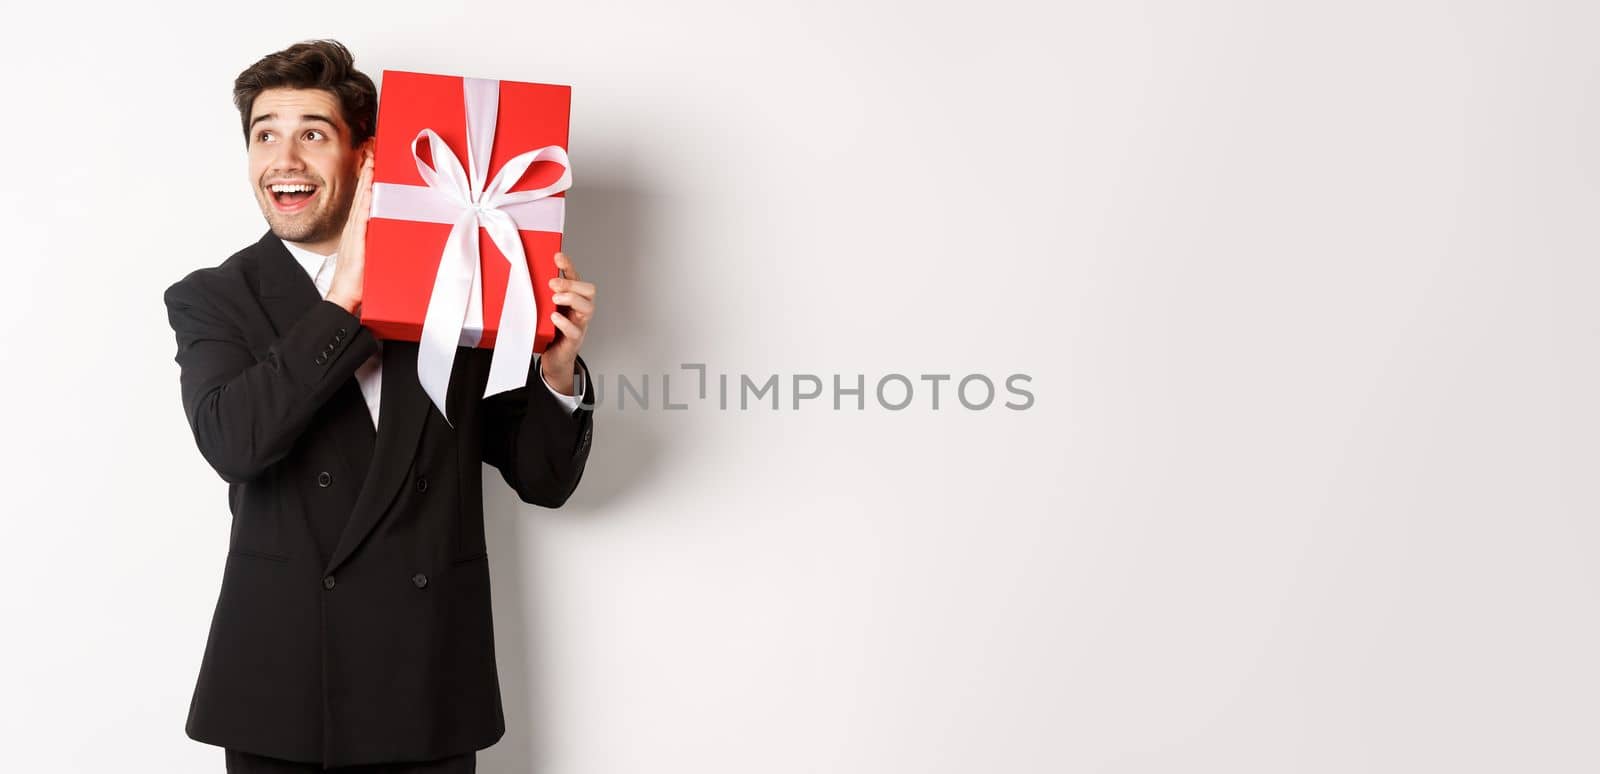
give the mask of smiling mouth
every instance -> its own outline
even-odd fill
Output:
[[[314,197],[320,189],[316,185],[301,183],[293,184],[272,184],[267,187],[267,191],[275,206],[280,212],[290,213],[303,209]]]

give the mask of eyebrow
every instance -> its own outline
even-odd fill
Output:
[[[337,126],[329,117],[319,114],[304,114],[299,117],[304,122],[310,122],[319,121],[327,124],[337,132]],[[276,113],[267,113],[258,115],[251,120],[250,127],[252,130],[257,123],[266,120],[271,120],[279,118]]]

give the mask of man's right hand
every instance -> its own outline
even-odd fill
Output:
[[[374,158],[373,151],[369,142],[358,178],[350,209],[337,251],[335,274],[331,283],[327,299],[355,315],[361,304],[363,287],[365,233],[370,211]]]

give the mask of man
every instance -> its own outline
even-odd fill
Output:
[[[446,402],[452,428],[417,383],[415,342],[380,341],[360,323],[366,222],[369,217],[376,90],[337,41],[310,41],[265,57],[238,76],[234,96],[244,128],[252,189],[270,230],[216,267],[195,270],[166,290],[164,299],[176,338],[183,407],[202,456],[228,484],[232,527],[221,587],[186,725],[190,738],[224,747],[227,771],[338,771],[361,763],[360,772],[471,772],[477,750],[493,745],[505,731],[495,660],[481,486],[482,463],[493,465],[524,502],[559,508],[579,484],[590,447],[593,403],[579,349],[594,311],[594,289],[563,254],[556,257],[565,278],[554,279],[557,337],[530,365],[527,386],[483,398],[492,351],[459,347]]]

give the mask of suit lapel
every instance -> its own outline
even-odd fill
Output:
[[[435,411],[419,383],[416,372],[416,342],[385,341],[383,345],[381,398],[376,442],[360,493],[324,573],[329,575],[350,556],[381,519],[396,496],[412,466],[425,419]]]
[[[324,574],[328,574],[345,561],[378,523],[409,472],[426,417],[435,411],[416,377],[416,342],[384,341],[382,347],[382,380],[378,427],[371,456],[356,500]],[[322,297],[312,280],[270,229],[257,243],[257,268],[261,302],[278,336],[282,336]],[[353,376],[349,388],[358,390]]]
[[[281,337],[322,297],[315,284],[278,238],[269,230],[255,246],[260,301],[270,320],[276,334]]]

